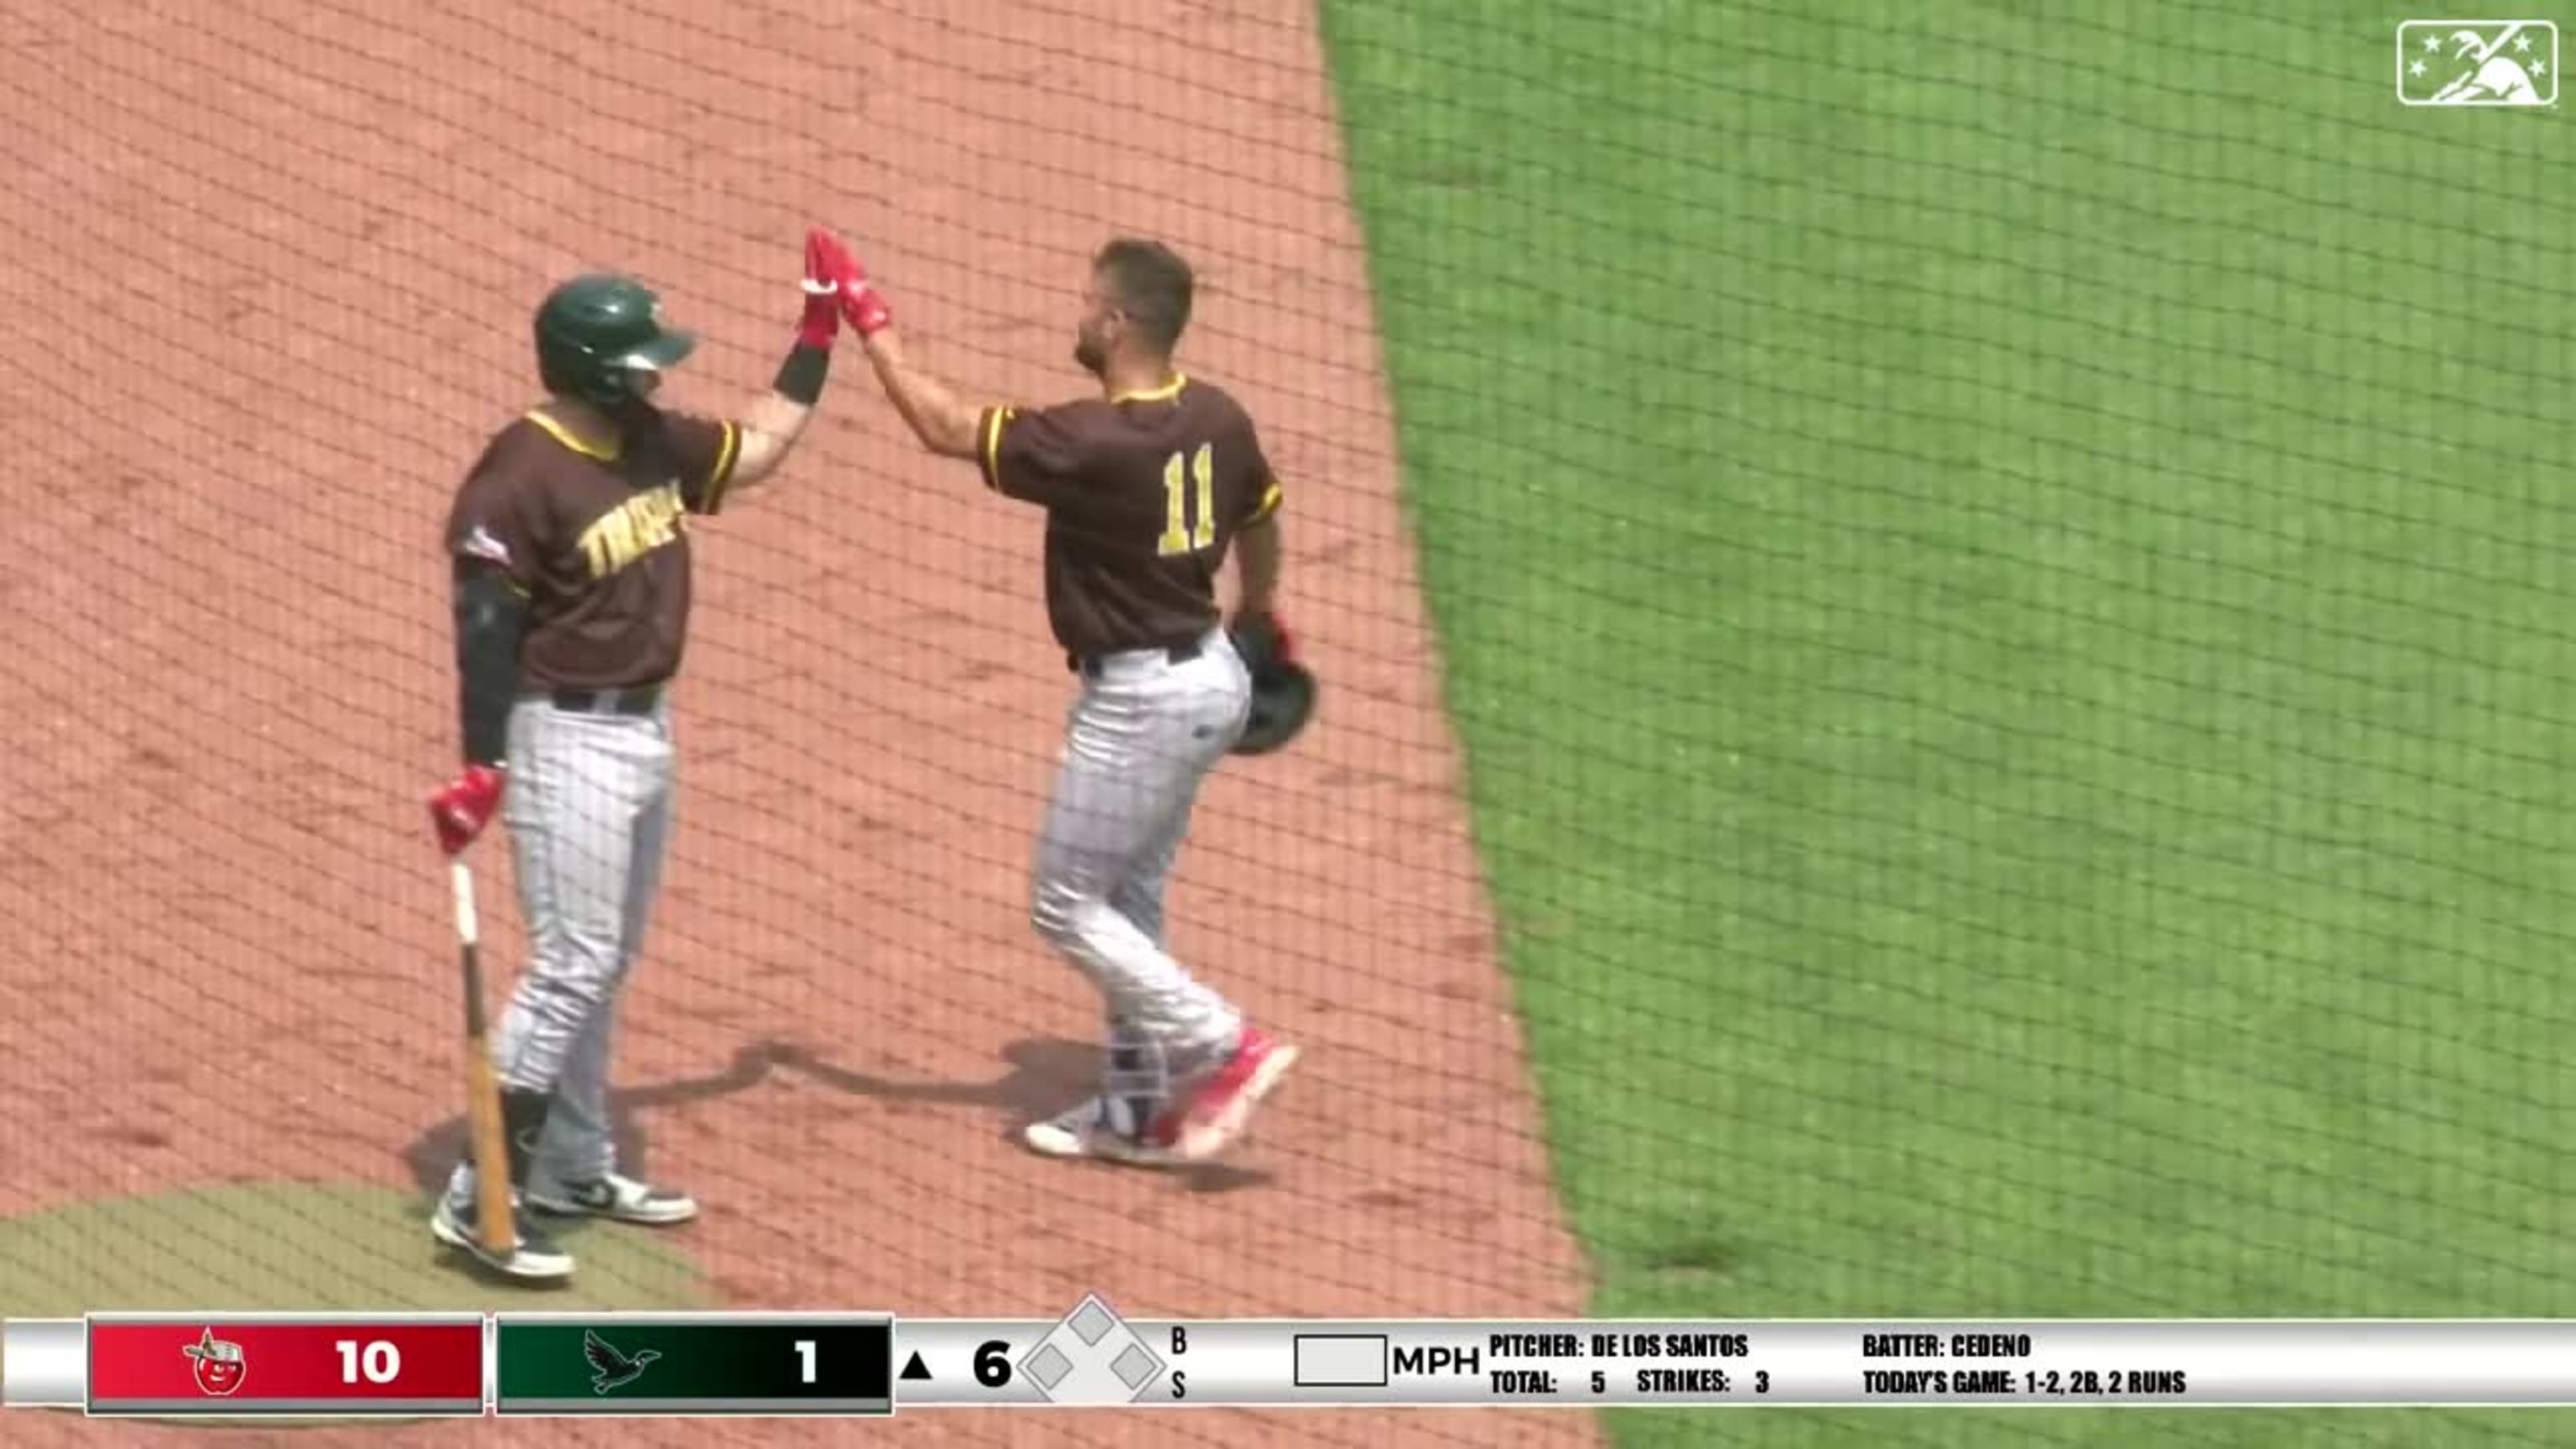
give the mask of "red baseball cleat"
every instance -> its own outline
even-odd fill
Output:
[[[1235,1050],[1215,1073],[1197,1086],[1183,1105],[1156,1123],[1152,1136],[1182,1161],[1203,1161],[1219,1155],[1241,1137],[1255,1108],[1277,1085],[1300,1056],[1297,1047],[1275,1041],[1258,1028],[1243,1026]]]

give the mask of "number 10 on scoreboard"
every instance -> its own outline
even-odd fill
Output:
[[[401,1357],[398,1346],[390,1340],[374,1339],[363,1342],[355,1339],[339,1339],[334,1345],[341,1361],[341,1382],[345,1385],[364,1383],[381,1386],[394,1382],[400,1375]]]
[[[87,1411],[93,1415],[221,1416],[481,1415],[484,1401],[484,1321],[480,1315],[216,1314],[182,1318],[156,1314],[93,1314],[87,1318]]]

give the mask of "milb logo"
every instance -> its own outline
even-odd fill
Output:
[[[2411,106],[2474,107],[2554,107],[2558,101],[2560,49],[2557,25],[2545,20],[2445,20],[2411,20],[2399,25],[2396,37],[2397,92],[2401,103]]]

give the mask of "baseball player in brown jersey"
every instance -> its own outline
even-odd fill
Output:
[[[1214,580],[1231,550],[1241,552],[1237,621],[1270,626],[1282,555],[1276,515],[1283,497],[1248,415],[1226,391],[1177,370],[1173,353],[1189,319],[1194,283],[1189,265],[1159,243],[1118,238],[1094,257],[1074,355],[1100,382],[1101,395],[1045,408],[966,405],[904,359],[885,299],[860,272],[841,299],[886,394],[929,450],[973,463],[988,489],[1045,510],[1044,573],[1048,619],[1080,683],[1036,851],[1031,910],[1036,931],[1099,986],[1108,1020],[1108,1056],[1101,1094],[1023,1132],[1028,1146],[1047,1155],[1158,1163],[1210,1159],[1239,1138],[1253,1110],[1296,1060],[1297,1050],[1247,1023],[1233,1003],[1186,971],[1166,950],[1163,892],[1202,780],[1244,729],[1252,694],[1247,668],[1222,625]]]
[[[804,319],[772,390],[731,420],[664,411],[651,402],[660,375],[694,351],[695,335],[664,326],[655,294],[624,276],[585,276],[554,289],[535,316],[536,355],[548,399],[498,430],[457,490],[448,526],[465,769],[429,801],[439,843],[454,857],[500,812],[507,822],[531,959],[493,1036],[511,1186],[521,1208],[655,1225],[688,1222],[698,1211],[689,1195],[618,1172],[606,1101],[617,1000],[643,943],[671,824],[675,757],[668,691],[681,666],[691,609],[691,520],[708,516],[776,470],[802,435],[821,394],[841,316],[839,293],[857,274],[839,241],[820,229],[808,236]],[[520,1279],[562,1279],[574,1262],[552,1239],[519,1221],[515,1253],[492,1255],[478,1230],[475,1172],[500,1166],[460,1161],[430,1223],[434,1237]]]

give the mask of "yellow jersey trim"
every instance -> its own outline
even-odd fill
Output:
[[[1188,384],[1186,374],[1175,373],[1170,381],[1157,388],[1115,395],[1109,399],[1113,405],[1134,402],[1164,401],[1178,396]]]
[[[728,420],[722,423],[722,438],[716,460],[711,468],[703,497],[702,512],[712,515],[718,511],[731,479],[739,454],[742,430],[738,423]]]
[[[587,442],[567,428],[558,420],[540,411],[532,410],[523,415],[526,419],[540,427],[564,447],[581,455],[602,462],[615,461],[620,450],[614,446],[602,449]]]
[[[999,490],[998,462],[998,452],[1002,429],[1015,410],[1006,405],[994,405],[987,410],[984,420],[981,459],[985,479],[987,486]]]

